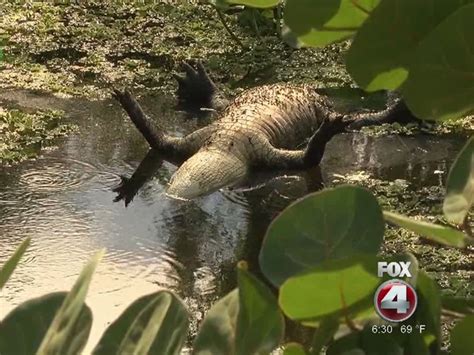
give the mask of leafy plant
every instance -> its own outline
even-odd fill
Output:
[[[474,65],[471,50],[474,46],[474,35],[472,23],[474,19],[474,3],[470,0],[458,0],[454,1],[432,0],[424,2],[408,0],[287,0],[284,10],[285,31],[283,38],[288,40],[290,45],[318,47],[353,37],[352,43],[346,55],[346,68],[352,77],[360,87],[368,91],[387,90],[400,90],[411,110],[420,118],[444,120],[461,117],[473,112],[474,105],[471,99],[474,93]],[[237,3],[254,7],[270,7],[278,5],[278,1],[242,0],[227,0],[228,3]]]
[[[375,198],[369,191],[353,186],[341,186],[309,195],[291,205],[279,215],[268,229],[260,254],[260,265],[264,274],[278,289],[277,297],[264,283],[248,272],[246,262],[239,262],[237,270],[238,287],[215,303],[202,322],[193,344],[193,354],[267,354],[280,347],[285,355],[319,354],[324,349],[327,354],[378,354],[381,348],[390,353],[405,353],[422,354],[439,353],[441,341],[441,316],[443,309],[461,319],[451,332],[451,349],[454,354],[472,354],[474,343],[471,334],[473,323],[474,299],[441,295],[436,284],[424,271],[419,270],[416,258],[411,254],[393,256],[390,260],[411,261],[409,282],[415,287],[418,297],[418,307],[413,317],[401,324],[389,324],[379,319],[373,308],[373,294],[382,281],[378,276],[376,268],[384,231],[384,219],[420,234],[434,242],[464,248],[472,242],[468,223],[446,227],[421,222],[388,212],[382,212]],[[90,280],[102,253],[98,253],[83,270],[70,293],[55,293],[27,301],[11,311],[0,324],[0,351],[1,355],[18,354],[75,354],[80,352],[86,344],[92,322],[91,311],[84,302]],[[183,302],[171,292],[163,290],[142,297],[131,304],[108,328],[94,350],[93,354],[179,354],[186,338],[189,314]],[[474,160],[471,139],[461,152],[451,170],[448,181],[448,194],[459,194],[468,200],[473,196],[466,194],[466,187],[471,183],[472,165],[465,163]],[[310,345],[291,343],[282,345],[285,331],[284,316],[314,331]],[[7,280],[18,263],[27,246],[26,240],[0,270],[0,280]],[[374,329],[390,326],[394,331],[376,335]],[[460,209],[463,213],[463,222],[469,218],[469,210]]]

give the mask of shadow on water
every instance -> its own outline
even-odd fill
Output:
[[[80,127],[80,131],[59,143],[58,149],[44,154],[39,158],[10,168],[0,167],[0,265],[24,238],[32,237],[32,244],[22,263],[4,291],[0,300],[0,319],[16,305],[29,298],[53,291],[69,289],[86,261],[97,249],[106,248],[107,252],[95,275],[87,301],[94,311],[94,326],[90,343],[96,342],[103,329],[135,298],[163,287],[176,291],[186,302],[197,320],[201,319],[210,303],[233,288],[235,284],[234,266],[239,259],[248,259],[252,270],[258,271],[257,260],[259,247],[266,228],[273,217],[295,199],[332,183],[335,174],[344,174],[364,170],[373,177],[384,180],[406,179],[414,186],[440,185],[445,178],[448,167],[464,140],[454,137],[417,136],[408,138],[394,136],[374,138],[359,134],[347,134],[336,137],[329,146],[321,168],[306,172],[255,176],[250,186],[242,186],[234,190],[223,190],[193,201],[176,201],[165,196],[164,189],[176,167],[148,153],[147,165],[153,174],[147,172],[134,176],[142,187],[120,192],[135,196],[127,209],[122,202],[114,203],[112,188],[120,183],[122,174],[129,178],[149,151],[146,143],[113,101],[90,102],[82,100],[60,99],[32,93],[12,91],[1,96],[2,101],[12,106],[63,109]],[[152,97],[141,100],[144,106],[166,130],[180,135],[195,129],[198,124],[174,112],[170,101]]]

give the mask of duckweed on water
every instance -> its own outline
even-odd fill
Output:
[[[0,107],[0,165],[9,164],[17,162],[36,156],[41,148],[49,146],[55,138],[63,136],[72,131],[75,127],[63,123],[64,112],[50,110],[31,113],[27,113],[17,110],[5,110]]]
[[[266,82],[282,81],[324,83],[324,85],[351,85],[351,80],[344,68],[342,54],[348,43],[317,50],[303,50],[295,51],[284,44],[275,34],[272,19],[262,17],[259,29],[254,29],[244,21],[246,13],[224,15],[229,27],[241,40],[247,49],[243,51],[229,38],[214,9],[206,4],[180,3],[175,5],[162,2],[151,4],[140,4],[129,2],[101,1],[90,1],[79,4],[55,4],[43,2],[32,2],[24,5],[8,4],[1,10],[0,31],[8,34],[9,38],[5,46],[6,62],[2,66],[0,87],[7,87],[41,89],[64,95],[76,95],[97,98],[107,95],[105,88],[112,84],[131,87],[137,91],[154,91],[165,92],[175,88],[171,74],[173,70],[179,70],[179,63],[184,60],[202,59],[218,82],[224,83],[227,89],[251,86]]]

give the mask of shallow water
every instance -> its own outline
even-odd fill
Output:
[[[22,262],[2,293],[0,301],[0,320],[14,307],[25,300],[49,292],[69,289],[88,258],[98,249],[106,248],[107,252],[94,277],[87,300],[94,313],[94,324],[88,349],[97,341],[104,328],[133,300],[142,295],[164,287],[174,290],[185,300],[195,319],[199,320],[212,301],[232,289],[235,285],[234,266],[239,259],[248,259],[252,269],[257,269],[256,260],[261,239],[270,219],[293,200],[334,180],[334,174],[346,174],[364,170],[372,177],[385,180],[406,179],[415,187],[443,184],[450,164],[464,142],[464,138],[452,136],[437,137],[431,136],[370,138],[362,134],[346,134],[336,137],[329,145],[321,169],[305,173],[254,177],[252,186],[231,191],[226,189],[192,201],[176,201],[164,195],[165,187],[176,167],[165,162],[152,179],[145,184],[126,209],[123,202],[113,203],[115,195],[111,190],[120,180],[120,175],[130,176],[147,152],[147,145],[113,101],[92,102],[62,99],[22,92],[10,92],[1,96],[4,102],[23,107],[46,107],[63,109],[80,127],[80,131],[62,141],[57,149],[45,153],[35,161],[29,161],[10,168],[0,167],[0,265],[24,238],[31,237],[32,243]],[[195,129],[198,123],[174,112],[169,101],[148,98],[142,101],[145,108],[169,131],[181,134]]]

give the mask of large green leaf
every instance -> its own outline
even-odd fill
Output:
[[[280,2],[280,0],[224,0],[227,2],[231,4],[240,4],[256,8],[268,8],[277,6]]]
[[[362,345],[360,344],[361,340],[361,332],[349,332],[348,334],[341,337],[336,340],[329,345],[326,351],[326,355],[349,355],[347,354],[356,355],[363,355],[366,353],[362,349],[358,348]]]
[[[462,7],[452,14],[429,34],[419,45],[411,59],[408,79],[402,88],[402,92],[411,111],[420,118],[433,118],[443,120],[462,117],[474,110],[474,103],[472,99],[474,95],[474,61],[472,57],[472,48],[474,48],[474,29],[472,25],[474,17],[474,3]]]
[[[63,303],[67,295],[67,292],[58,292],[29,300],[23,303],[10,312],[0,324],[0,354],[5,355],[28,355],[37,354],[38,349],[50,326],[57,312]],[[63,346],[61,354],[79,354],[86,344],[90,331],[92,323],[92,314],[90,309],[84,303],[80,310],[79,315],[72,326],[72,332],[73,336],[67,338],[67,343]]]
[[[292,33],[296,34],[299,41],[308,46],[323,46],[327,44],[345,39],[354,34],[363,23],[378,4],[380,0],[287,0],[284,15],[285,24],[290,28]]]
[[[468,237],[463,233],[452,228],[434,224],[427,222],[414,220],[402,215],[390,212],[384,211],[384,216],[386,220],[399,226],[407,229],[435,242],[454,247],[465,247],[468,243]]]
[[[358,31],[355,37],[346,59],[347,68],[351,75],[360,86],[369,91],[384,89],[392,90],[398,88],[406,79],[410,70],[410,65],[422,66],[446,59],[446,52],[440,57],[424,57],[423,61],[416,63],[414,56],[418,46],[443,20],[463,5],[472,0],[429,0],[423,1],[401,0],[386,0],[381,3]],[[464,52],[468,47],[459,52],[453,47],[456,51],[450,54],[455,57],[463,58],[469,62],[470,55]],[[439,72],[434,75],[440,79],[439,85],[445,88],[447,76],[455,81],[450,75],[441,77]],[[428,87],[437,79],[432,78],[426,85],[426,92],[432,92],[433,88]],[[431,97],[430,107],[437,100]],[[457,90],[465,85],[463,81],[461,86],[456,87]],[[453,29],[461,29],[454,25]],[[462,30],[459,37],[464,35]]]
[[[451,351],[452,355],[457,355],[474,354],[474,339],[473,335],[474,323],[474,316],[467,316],[456,325],[451,332]]]
[[[94,350],[94,355],[119,354],[179,354],[186,338],[188,326],[188,313],[181,300],[169,291],[160,291],[141,297],[135,301],[109,326]]]
[[[237,318],[239,310],[239,300],[238,289],[232,291],[213,305],[213,306],[208,312],[201,326],[194,343],[193,350],[193,354],[205,355],[224,354],[234,354],[235,333],[237,322]]]
[[[93,257],[89,263],[85,266],[73,287],[66,297],[60,308],[57,312],[39,348],[38,353],[43,354],[68,354],[72,353],[69,347],[76,335],[74,326],[81,314],[88,289],[94,272],[103,254],[102,250]]]
[[[332,260],[324,262],[309,272],[289,278],[280,288],[279,300],[280,306],[286,315],[292,319],[307,322],[317,321],[328,316],[343,318],[356,316],[362,314],[372,313],[373,307],[373,295],[381,280],[377,275],[377,265],[378,259],[374,256],[359,256],[340,260]]]
[[[284,318],[280,311],[276,298],[270,290],[255,277],[240,267],[238,273],[239,301],[239,309],[235,342],[236,354],[241,355],[249,355],[254,354],[269,353],[277,347],[283,338],[284,332]]]
[[[450,171],[448,178],[446,190],[446,195],[443,206],[443,210],[446,218],[454,223],[462,224],[469,210],[474,202],[474,137],[471,137],[458,155]]]
[[[303,346],[300,344],[292,342],[293,343],[288,343],[283,346],[283,355],[307,355],[307,354]]]
[[[15,252],[7,261],[0,270],[0,291],[8,280],[12,274],[20,260],[22,256],[25,252],[28,247],[30,242],[30,238],[26,238],[18,247]]]
[[[339,321],[337,317],[329,316],[321,321],[319,326],[314,333],[313,338],[311,344],[311,354],[320,354],[323,348],[333,337],[339,327]]]
[[[397,342],[396,335],[398,334],[388,333],[382,333],[382,330],[375,334],[371,329],[371,325],[366,325],[360,335],[360,340],[359,344],[367,355],[377,355],[381,354],[383,348],[383,355],[403,355],[404,353],[402,346]],[[400,332],[396,327],[394,333]],[[407,350],[406,354],[411,354]],[[395,325],[392,326],[395,327],[397,326]]]
[[[408,337],[412,348],[415,346],[418,348],[422,347],[427,349],[432,347],[439,348],[441,340],[441,300],[438,285],[424,272],[419,270],[416,286],[418,300],[417,309],[414,318],[410,319],[410,320],[414,327],[417,324],[422,324],[426,326],[422,339],[425,344],[416,344],[417,338],[415,337]],[[419,350],[413,353],[421,354],[423,353]]]
[[[384,224],[382,213],[375,197],[368,191],[362,188],[351,186],[342,186],[333,189],[329,189],[309,195],[297,201],[284,210],[272,223],[267,231],[260,254],[260,266],[264,274],[273,284],[278,285],[289,277],[316,266],[325,260],[342,258],[359,253],[377,253],[383,240]]]

